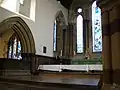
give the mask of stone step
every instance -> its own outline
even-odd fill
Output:
[[[28,80],[22,80],[10,79],[0,78],[0,86],[2,90],[22,90],[20,89],[25,90],[100,90],[100,87],[97,85],[98,81],[99,80],[81,79],[83,80],[73,79],[64,79],[66,78],[62,79],[64,78],[58,79],[53,79],[45,80],[45,79],[40,81]]]

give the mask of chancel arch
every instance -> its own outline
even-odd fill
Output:
[[[61,11],[57,12],[57,13],[55,17],[53,31],[53,52],[54,56],[64,56],[65,54],[65,41],[66,27],[66,22],[63,14],[62,11]]]
[[[19,41],[15,43],[19,43],[17,45],[21,47],[21,52],[18,52],[22,54],[22,56],[25,56],[27,54],[35,54],[36,50],[35,49],[35,44],[34,39],[32,33],[30,29],[23,19],[19,17],[11,17],[6,19],[0,23],[0,41],[3,42],[5,43],[3,44],[5,44],[1,50],[1,53],[0,58],[6,58],[8,57],[9,49],[10,48],[9,45],[10,41],[13,42],[12,40],[14,39],[14,41],[17,40]],[[5,39],[4,37],[5,37],[5,33],[6,34],[6,38]],[[4,39],[4,40],[3,41],[3,37]],[[4,55],[1,54],[6,54]]]

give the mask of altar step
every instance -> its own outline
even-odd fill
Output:
[[[50,72],[44,71],[46,72],[39,72],[39,75],[35,77],[38,78],[36,77],[40,78],[38,77],[52,78],[87,78],[100,79],[102,74],[102,72],[93,72],[95,73],[87,72],[82,73],[84,72]]]
[[[100,86],[98,85],[99,79],[80,79],[76,78],[78,79],[72,78],[51,78],[53,79],[49,78],[49,79],[42,78],[38,80],[28,80],[12,79],[4,78],[0,78],[0,84],[1,90],[100,90]]]

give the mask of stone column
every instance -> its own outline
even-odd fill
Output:
[[[66,54],[66,29],[63,29],[63,55],[65,58]]]
[[[74,23],[73,36],[73,57],[77,55],[77,50],[76,52],[77,48],[76,45],[77,47],[77,23]],[[76,19],[76,21],[77,21],[77,20]]]
[[[70,57],[73,56],[73,28],[74,24],[70,24],[69,27],[69,53]]]
[[[26,65],[26,69],[27,69],[32,73],[34,74],[38,68],[38,63],[36,62],[36,58],[34,53],[21,53],[22,57],[22,58],[26,63],[27,67]]]
[[[109,11],[105,11],[104,13],[103,11],[102,18],[102,30],[103,44],[102,58],[103,60],[103,88],[105,88],[102,90],[107,89],[105,90],[110,90],[108,88],[111,88],[109,87],[108,86],[111,86],[112,82],[112,67],[111,52],[111,42],[110,31],[109,16]],[[107,85],[107,88],[106,87]]]
[[[66,35],[66,56],[68,59],[69,55],[69,25],[67,26]]]
[[[83,21],[83,32],[84,30],[83,35],[84,41],[83,39],[84,47],[84,52],[87,53],[86,51],[88,51],[89,47],[89,31],[90,33],[89,29],[90,31],[89,26],[89,18],[90,20],[89,15],[89,6],[88,8],[89,4],[88,6],[84,8],[83,13],[84,20]]]
[[[88,28],[89,22],[89,6],[88,8],[89,5],[85,7],[84,8],[81,14],[83,17],[83,45],[84,43],[83,48],[84,51],[82,52],[86,53],[86,49],[88,49],[89,45],[89,38],[88,40],[89,34],[88,36],[89,32],[89,26]]]
[[[109,20],[108,18],[109,22],[108,20],[109,23],[107,27],[108,27],[108,29],[109,35],[107,35],[107,31],[106,34],[102,33],[104,34],[103,37],[103,61],[104,69],[105,69],[108,67],[108,65],[110,69],[112,66],[112,73],[109,72],[108,74],[106,71],[106,70],[104,70],[103,76],[108,79],[106,80],[105,78],[104,82],[105,84],[109,84],[108,82],[112,82],[110,84],[113,84],[109,86],[109,89],[108,87],[104,85],[104,89],[102,90],[120,90],[120,86],[119,88],[120,82],[120,77],[119,79],[120,73],[120,28],[119,30],[120,24],[120,1],[118,0],[98,0],[98,5],[104,9],[102,10],[106,10],[109,11],[109,16],[108,14]],[[111,54],[108,55],[111,55],[107,57],[106,54],[108,52],[105,52],[105,48],[107,50],[108,47],[110,48],[109,51],[110,52],[111,50]],[[106,63],[104,62],[109,63],[105,61],[108,59],[111,60],[112,64],[113,65],[108,64],[110,65],[104,64]],[[108,38],[109,40],[109,45],[108,45],[107,44],[108,44],[107,41],[108,41],[107,38],[106,39],[106,40],[105,42],[105,37],[106,37],[110,36],[109,37],[111,38]],[[102,22],[105,22],[106,18],[104,14],[102,17],[104,16],[103,20],[105,20]],[[105,45],[105,44],[106,43],[106,48],[104,45]],[[110,76],[109,78],[106,77]],[[103,27],[105,27],[104,25]],[[108,69],[107,71],[109,71]]]
[[[111,28],[110,26],[111,30],[111,42],[112,56],[112,61],[113,75],[113,85],[120,85],[120,76],[119,78],[120,74],[120,4],[115,5],[111,10],[110,13],[110,22],[111,26],[110,24]]]
[[[83,32],[84,30],[83,35],[84,41],[83,39],[84,46],[84,50],[85,54],[87,49],[88,51],[89,45],[89,20],[88,19],[84,19],[83,22]]]

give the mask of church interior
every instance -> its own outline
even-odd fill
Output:
[[[120,1],[118,0],[0,0],[0,88],[3,90],[41,90],[56,90],[54,89],[72,90],[120,90],[120,80],[119,76],[120,72],[120,38],[119,40],[120,34],[119,26],[120,24],[120,15],[119,17]]]

